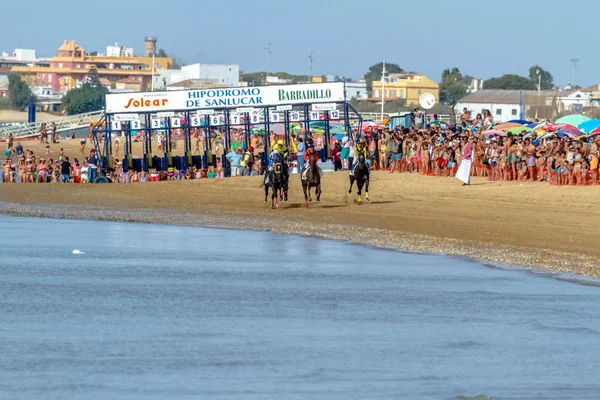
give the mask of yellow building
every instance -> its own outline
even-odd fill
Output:
[[[419,74],[390,73],[386,78],[384,88],[385,92],[384,97],[386,101],[392,101],[398,99],[405,99],[407,105],[419,103],[419,97],[424,93],[430,93],[434,95],[436,102],[439,101],[439,85],[425,75]],[[373,81],[372,88],[372,100],[381,99],[382,93],[382,83],[380,79],[379,81]]]
[[[111,55],[88,55],[84,49],[73,41],[66,41],[58,48],[58,55],[52,58],[49,65],[18,66],[12,67],[11,72],[19,73],[30,86],[49,86],[53,88],[53,92],[63,93],[85,82],[90,66],[96,66],[100,78],[106,78],[114,88],[117,83],[125,81],[129,84],[135,81],[139,84],[139,90],[149,90],[152,82],[152,56],[137,57],[130,51],[121,50],[119,56]],[[173,59],[166,57],[155,57],[154,62],[157,69],[172,69]],[[156,69],[153,74],[157,75]]]

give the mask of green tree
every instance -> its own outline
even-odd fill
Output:
[[[71,89],[63,98],[62,103],[67,113],[71,115],[101,110],[105,105],[105,97],[108,92],[107,88],[101,85],[93,86],[89,83],[85,83],[79,88]]]
[[[98,86],[102,83],[100,83],[99,75],[97,69],[95,65],[92,65],[89,69],[87,74],[86,83],[92,86]]]
[[[18,110],[22,110],[26,108],[29,104],[35,101],[35,97],[32,92],[29,86],[22,80],[20,75],[16,74],[10,74],[8,78],[9,80],[9,100],[12,107]]]
[[[156,57],[163,58],[167,58],[169,57],[173,59],[173,63],[172,68],[175,69],[181,69],[181,67],[185,65],[185,63],[183,59],[179,57],[177,57],[173,55],[168,55],[166,51],[163,48],[159,49],[156,55]]]
[[[373,81],[380,80],[381,78],[383,67],[383,62],[370,66],[367,73],[363,76],[367,84],[367,90],[370,94],[372,91],[372,87]],[[386,63],[386,73],[402,73],[406,72],[398,65],[393,63]]]
[[[454,105],[458,102],[458,100],[466,95],[468,90],[468,85],[466,81],[469,77],[467,78],[462,75],[459,69],[455,67],[455,68],[442,70],[442,80],[439,86],[440,92],[440,101],[445,104]]]
[[[537,65],[535,65],[529,68],[529,79],[533,82],[536,87],[539,83],[539,77],[541,77],[541,90],[552,90],[554,87],[553,77],[551,73],[545,70],[541,67]],[[539,70],[539,75],[537,74]]]
[[[497,78],[492,78],[485,81],[483,85],[483,89],[500,89],[507,90],[511,89],[516,90],[534,90],[538,87],[534,82],[527,78],[518,75],[512,74],[507,74]]]

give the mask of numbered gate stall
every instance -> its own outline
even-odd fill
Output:
[[[207,168],[209,163],[214,165],[219,156],[229,176],[229,163],[226,156],[233,146],[240,147],[245,151],[251,147],[260,156],[263,168],[276,141],[282,139],[292,154],[296,148],[293,138],[299,136],[303,137],[305,144],[311,135],[322,160],[329,159],[332,135],[341,135],[346,130],[352,139],[352,124],[362,125],[362,117],[346,100],[345,82],[247,87],[234,88],[110,94],[106,95],[105,117],[92,130],[94,145],[99,153],[100,165],[99,172],[103,174],[115,168],[113,154],[113,138],[123,136],[123,170],[149,171],[150,167],[162,172],[170,168],[186,171],[188,167]],[[192,152],[192,143],[195,139],[197,148],[203,142],[202,155]],[[184,145],[180,155],[174,156],[175,145],[180,142]],[[133,143],[141,143],[141,154],[134,155]]]

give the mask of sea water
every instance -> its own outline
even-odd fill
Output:
[[[259,232],[116,223],[0,217],[0,399],[450,399],[481,395],[502,399],[599,399],[600,288],[515,269],[492,268],[460,258],[405,253],[314,238]]]

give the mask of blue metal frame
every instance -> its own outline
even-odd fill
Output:
[[[140,129],[143,133],[143,153],[142,170],[147,171],[153,167],[152,152],[152,132],[157,131],[164,131],[166,138],[166,146],[161,162],[161,170],[173,166],[172,147],[172,137],[171,118],[165,118],[166,127],[151,128],[151,112],[142,112],[143,118],[140,118]],[[204,124],[199,127],[193,127],[204,133],[205,138],[204,151],[205,156],[201,157],[204,168],[208,168],[208,162],[212,163],[211,140],[211,130],[215,128],[223,130],[225,147],[222,158],[224,168],[229,165],[225,155],[230,146],[231,127],[230,120],[231,108],[216,108],[214,112],[222,112],[225,118],[224,123],[212,127],[209,114],[204,115]],[[95,146],[97,153],[100,148],[98,133],[104,136],[103,154],[98,154],[99,166],[99,174],[105,174],[108,168],[112,168],[112,158],[107,156],[112,154],[112,114],[105,114],[103,129],[97,126],[92,129],[94,148]],[[191,114],[195,110],[172,110],[176,114],[183,113],[185,121],[181,128],[184,133],[184,159],[181,166],[187,166],[192,162],[191,145],[191,127],[189,123]],[[351,140],[355,139],[351,126],[351,120],[358,120],[359,135],[363,120],[361,115],[346,101],[338,104],[342,104],[344,126]],[[265,149],[262,154],[263,162],[266,163],[272,145],[270,138],[271,124],[269,111],[271,107],[263,107],[265,132],[263,137]],[[310,129],[309,104],[330,103],[326,101],[291,105],[293,107],[300,107],[304,113],[303,123],[304,141],[306,143]],[[331,130],[330,121],[330,111],[326,111],[324,121],[324,155],[330,157],[330,145]],[[291,147],[291,126],[290,113],[295,111],[283,110],[284,139],[287,147]],[[132,146],[131,129],[130,123],[127,123],[125,151],[127,161],[123,165],[130,165],[129,159],[131,155]],[[250,147],[251,124],[249,112],[244,112],[244,121],[246,149]],[[346,93],[345,83],[343,92]],[[352,113],[356,117],[351,117]]]

